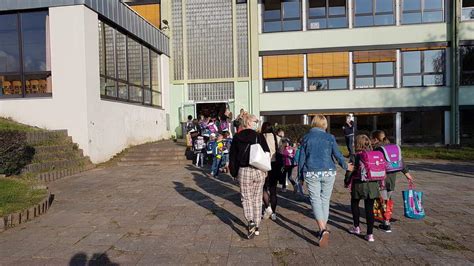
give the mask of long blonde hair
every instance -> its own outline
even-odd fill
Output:
[[[362,135],[357,135],[355,139],[355,151],[357,152],[368,151],[372,150],[371,140],[370,139],[367,135],[361,134]]]

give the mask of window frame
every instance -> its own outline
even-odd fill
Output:
[[[338,77],[320,77],[322,78],[314,77],[308,78],[308,85],[307,92],[316,92],[335,91],[341,91],[348,90],[350,89],[349,78],[348,76],[342,76]],[[324,80],[326,81],[328,85],[328,89],[326,90],[310,90],[310,82],[313,80]],[[331,89],[329,85],[330,83],[329,81],[335,79],[345,79],[347,84],[346,88],[340,89]]]
[[[474,6],[470,7],[464,7],[463,5],[463,1],[465,0],[462,0],[460,5],[461,11],[461,21],[469,21],[474,20]],[[469,11],[465,13],[470,13],[469,16],[470,14],[469,18],[466,18],[464,13],[466,12],[464,11]]]
[[[98,34],[102,34],[102,38],[99,37],[99,41],[102,40],[101,44],[104,48],[102,62],[99,62],[99,72],[101,81],[100,88],[100,95],[101,99],[109,100],[139,105],[161,109],[163,109],[161,86],[161,75],[158,73],[158,80],[159,91],[153,90],[152,85],[152,52],[156,53],[159,61],[161,54],[150,47],[135,39],[102,20],[98,20],[101,30],[98,29]],[[141,80],[140,84],[130,82],[129,57],[129,39],[131,39],[140,45],[140,70]],[[115,77],[107,76],[107,54],[105,32],[105,25],[113,29],[113,41],[114,71]],[[118,54],[117,47],[117,33],[123,34],[125,37],[125,54],[126,80],[119,77],[119,69],[117,61]],[[102,78],[106,87],[108,81],[112,81],[114,84],[115,90],[115,96],[107,95],[107,87],[102,93]],[[132,100],[130,96],[131,87],[138,87],[141,91],[141,101]],[[123,84],[126,86],[127,94],[126,99],[121,97],[119,93],[119,84]],[[144,68],[144,64],[145,60],[148,60],[149,69],[148,78],[145,77]],[[158,105],[153,104],[153,92],[158,93],[160,100]],[[150,95],[150,99],[149,103],[145,103],[145,91],[149,91]],[[148,49],[148,57],[144,57],[144,47]],[[101,68],[100,64],[104,64],[103,66],[105,74],[101,73]],[[149,80],[149,86],[145,86],[145,79]],[[155,67],[158,72],[161,70],[159,67]]]
[[[391,0],[392,2],[392,12],[376,12],[376,6],[377,0],[369,0],[372,1],[372,12],[370,13],[366,13],[356,14],[356,5],[355,7],[356,0],[354,0],[353,5],[354,5],[352,14],[354,19],[353,20],[353,27],[356,28],[375,27],[392,26],[396,25],[396,0]],[[393,17],[393,23],[391,24],[385,24],[379,25],[375,24],[375,17],[378,15],[392,15]],[[359,17],[357,16],[362,17],[371,16],[372,18],[373,24],[371,25],[361,26],[357,26],[356,23],[356,17]]]
[[[289,93],[300,92],[304,92],[304,78],[276,78],[272,79],[264,79],[263,82],[263,93]],[[286,91],[284,89],[284,82],[286,81],[300,81],[300,90]],[[266,83],[269,82],[274,82],[277,81],[282,82],[282,90],[280,91],[267,91],[266,88]]]
[[[420,0],[421,2],[421,6],[419,10],[413,10],[405,11],[404,8],[404,2],[407,1],[411,1],[409,0],[400,0],[400,25],[412,25],[427,24],[438,23],[442,23],[446,22],[446,2],[445,0],[441,0],[442,4],[441,10],[437,9],[429,9],[425,10],[425,1],[427,0]],[[441,21],[429,22],[424,22],[424,16],[425,12],[435,12],[437,11],[441,11],[442,16],[442,20]],[[404,23],[403,18],[404,14],[408,14],[413,13],[420,13],[421,17],[421,22],[419,23]]]
[[[307,17],[306,21],[307,25],[307,30],[315,30],[336,29],[345,29],[349,27],[349,13],[348,2],[349,1],[345,0],[345,14],[343,15],[330,15],[329,12],[329,1],[331,0],[324,0],[326,5],[325,6],[325,16],[310,16],[310,11],[309,2],[312,0],[304,0],[307,1],[307,7],[306,11]],[[346,25],[343,27],[328,27],[328,22],[330,18],[345,18]],[[324,28],[313,29],[309,27],[311,18],[312,19],[322,19],[326,20],[326,27]]]
[[[460,48],[460,75],[459,80],[460,86],[473,86],[474,84],[474,70],[466,71],[465,72],[463,68],[464,64],[465,49],[467,48],[471,48],[472,50],[473,56],[474,54],[474,45],[461,45]],[[470,83],[466,82],[463,82],[463,76],[466,75],[471,75],[473,78]]]
[[[377,62],[357,63],[353,63],[353,74],[354,90],[376,89],[392,89],[397,87],[396,80],[396,62],[390,61],[386,61],[388,62]],[[385,74],[377,75],[377,67],[376,67],[378,63],[392,63],[393,69],[392,67],[393,73],[391,74]],[[373,70],[372,75],[357,75],[357,65],[360,64],[372,64],[372,68]],[[393,86],[391,87],[378,87],[376,81],[377,78],[384,77],[392,77],[393,75]],[[357,85],[357,78],[372,78],[374,86],[372,87],[358,88]]]
[[[302,31],[303,29],[303,25],[302,21],[303,17],[303,10],[302,1],[307,1],[305,0],[290,1],[293,2],[298,2],[299,4],[299,18],[297,19],[285,19],[283,16],[284,13],[283,8],[283,4],[285,0],[280,0],[280,10],[279,8],[280,14],[280,18],[278,19],[274,19],[266,20],[265,17],[265,3],[263,3],[262,7],[261,19],[262,17],[262,33],[266,33],[285,32],[289,32]],[[299,21],[300,23],[300,29],[292,30],[284,30],[283,27],[283,22],[285,22],[286,21]],[[276,31],[265,31],[265,23],[268,22],[279,22],[280,24],[280,30]]]
[[[25,64],[24,53],[24,45],[23,41],[24,37],[23,32],[23,27],[22,14],[35,13],[45,12],[49,17],[49,9],[35,9],[37,10],[18,11],[14,11],[2,12],[0,15],[14,15],[16,19],[16,29],[18,45],[18,55],[19,63],[18,61],[19,68],[17,72],[1,72],[0,76],[19,76],[19,80],[21,83],[21,94],[3,94],[3,84],[0,84],[0,91],[1,89],[0,99],[17,98],[23,98],[46,97],[52,97],[53,92],[36,93],[27,93],[26,82],[27,81],[26,77],[30,75],[44,75],[46,80],[51,79],[52,75],[52,70],[42,71],[25,71],[24,62]],[[47,43],[50,37],[45,35],[45,46],[47,50],[48,48]],[[45,24],[45,34],[47,34],[47,27],[50,26]],[[45,50],[45,56],[47,57],[47,54]],[[46,57],[46,61],[49,59]]]
[[[431,49],[427,50],[409,51],[401,51],[401,87],[407,88],[420,87],[441,87],[446,86],[446,73],[447,69],[446,66],[447,62],[446,61],[446,49]],[[425,72],[425,56],[424,51],[443,51],[443,72]],[[405,74],[404,71],[405,60],[403,54],[408,52],[420,52],[420,73],[411,73]],[[443,75],[443,80],[442,84],[438,85],[424,85],[424,77],[431,75]],[[409,86],[405,85],[405,76],[421,76],[421,85],[413,85]]]

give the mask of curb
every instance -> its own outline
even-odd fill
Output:
[[[4,231],[15,227],[21,224],[23,224],[36,218],[47,212],[50,207],[54,197],[48,190],[48,195],[39,203],[27,209],[0,217],[0,233]]]

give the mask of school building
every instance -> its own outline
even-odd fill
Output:
[[[330,132],[341,138],[345,114],[354,114],[359,133],[383,128],[393,140],[403,144],[451,144],[474,143],[474,2],[467,0],[166,0],[20,0],[14,1],[0,0],[0,116],[9,117],[21,122],[51,129],[68,129],[74,140],[94,162],[104,161],[127,146],[182,135],[181,124],[188,115],[217,114],[228,108],[236,115],[242,107],[267,121],[280,124],[309,123],[314,114],[327,114]]]

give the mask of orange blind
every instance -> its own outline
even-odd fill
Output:
[[[441,46],[437,47],[425,47],[409,48],[402,48],[401,51],[416,51],[433,50],[445,49],[448,47],[444,46]]]
[[[158,4],[148,4],[146,5],[139,5],[131,6],[131,8],[145,18],[145,19],[158,28],[160,28],[160,21],[161,23],[160,16],[160,5]]]
[[[308,54],[307,60],[308,66],[308,77],[342,77],[349,76],[349,52],[333,52],[331,53],[320,53]]]
[[[353,53],[354,57],[353,59],[354,63],[366,63],[387,62],[395,62],[396,60],[396,51],[394,50],[380,50],[376,51],[358,51]]]
[[[288,55],[266,56],[263,57],[263,79],[282,78],[300,78],[304,76],[304,72],[303,55]]]

